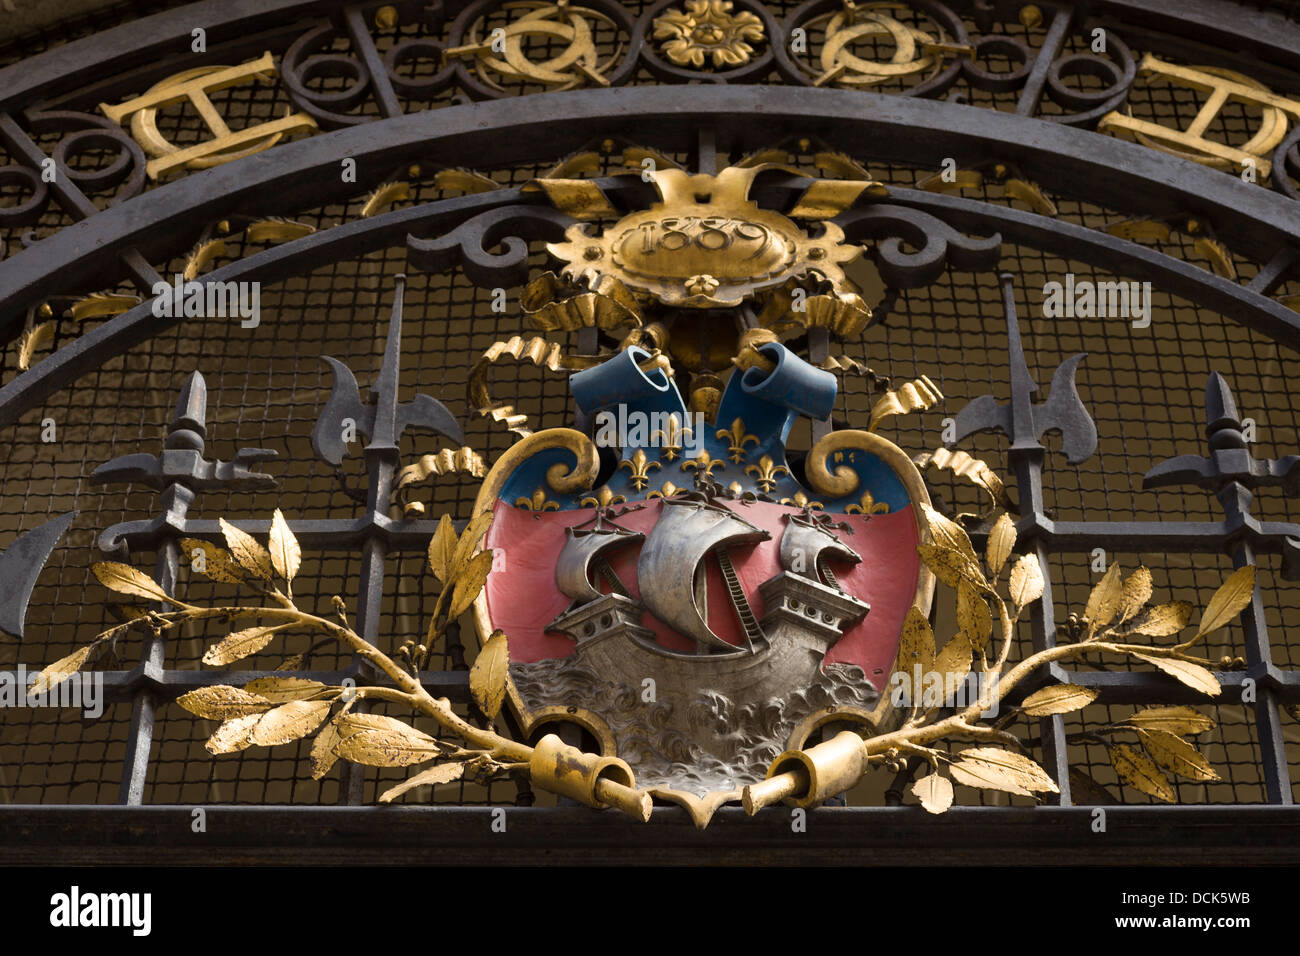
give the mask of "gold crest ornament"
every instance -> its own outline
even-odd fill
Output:
[[[625,217],[603,231],[578,222],[566,231],[566,241],[547,245],[552,255],[565,262],[564,277],[593,288],[610,276],[632,291],[668,306],[701,309],[737,306],[757,293],[812,276],[829,282],[837,293],[852,291],[842,268],[861,254],[858,247],[844,243],[844,232],[832,222],[824,222],[815,237],[781,212],[759,208],[748,194],[755,177],[770,165],[727,168],[715,175],[690,173],[677,169],[658,169],[652,176],[661,201]],[[825,221],[847,208],[862,195],[881,196],[886,192],[878,182],[860,181],[815,182],[807,193],[818,193],[813,204],[802,200],[791,215]],[[562,188],[563,180],[537,183],[561,209],[570,191]]]

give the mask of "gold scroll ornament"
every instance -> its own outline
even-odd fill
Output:
[[[805,29],[824,22],[825,40],[819,58],[820,71],[813,82],[815,86],[835,84],[857,87],[872,86],[929,70],[932,74],[941,69],[943,56],[973,56],[971,46],[951,43],[897,20],[889,11],[908,11],[909,7],[900,3],[885,2],[873,3],[860,7],[851,0],[845,0],[842,10],[832,15],[814,18],[805,24]],[[889,62],[867,59],[852,52],[855,45],[866,42],[874,46],[882,43],[894,49]]]
[[[1187,129],[1172,129],[1155,122],[1112,111],[1101,118],[1097,130],[1128,136],[1149,147],[1222,170],[1239,171],[1253,162],[1262,180],[1270,175],[1271,163],[1267,157],[1287,134],[1289,117],[1300,122],[1300,103],[1275,94],[1253,79],[1237,72],[1215,67],[1186,67],[1164,62],[1147,53],[1139,64],[1139,76],[1164,78],[1174,83],[1210,94]],[[1249,140],[1237,147],[1206,138],[1204,134],[1230,100],[1243,103],[1261,110],[1259,129]]]
[[[316,128],[316,121],[306,113],[288,113],[283,117],[232,132],[207,94],[226,88],[255,81],[270,82],[278,73],[269,50],[259,58],[236,66],[206,66],[180,72],[160,81],[142,95],[113,107],[101,102],[100,109],[112,122],[121,123],[129,116],[132,136],[153,159],[147,162],[146,173],[156,180],[178,168],[205,169],[270,148],[288,134],[299,130]],[[157,109],[187,100],[196,109],[213,138],[187,147],[178,146],[165,138],[157,127]]]

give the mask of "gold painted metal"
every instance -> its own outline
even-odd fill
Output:
[[[516,507],[520,507],[533,512],[560,511],[560,504],[548,498],[544,489],[538,486],[530,497],[519,497],[513,503]]]
[[[394,490],[398,495],[400,500],[409,487],[433,477],[454,474],[465,474],[475,477],[483,477],[487,472],[486,461],[475,451],[467,446],[455,450],[445,449],[434,454],[426,454],[416,462],[399,470],[394,485]]]
[[[184,280],[193,280],[211,264],[218,257],[226,255],[227,251],[225,243],[222,239],[212,239],[200,244],[189,254],[183,272]]]
[[[1193,247],[1195,251],[1210,262],[1211,269],[1216,275],[1230,279],[1237,279],[1236,267],[1230,252],[1224,244],[1216,240],[1206,237],[1201,237],[1194,240]]]
[[[804,492],[798,490],[792,498],[784,498],[780,500],[779,504],[802,508],[811,509],[824,509],[825,505],[821,502],[809,499]]]
[[[516,411],[513,405],[493,401],[487,386],[487,374],[492,364],[506,357],[527,362],[550,371],[571,370],[582,367],[582,363],[572,360],[565,356],[561,346],[539,337],[525,338],[513,335],[509,340],[494,342],[480,357],[471,370],[469,378],[468,393],[471,406],[480,414],[506,423],[508,430],[525,437],[532,434],[526,414]]]
[[[815,17],[802,24],[805,29],[823,28],[825,36],[819,58],[820,73],[800,63],[807,73],[815,77],[814,86],[834,84],[860,88],[878,85],[891,80],[928,72],[931,76],[943,69],[943,58],[954,56],[973,57],[972,46],[951,43],[942,34],[936,36],[904,23],[890,13],[911,13],[906,3],[880,2],[860,5],[851,0],[845,0],[839,12]],[[892,45],[894,51],[888,63],[866,59],[852,52],[855,44],[878,42],[882,39]]]
[[[542,789],[568,797],[586,806],[602,809],[612,806],[648,820],[652,804],[649,794],[636,792],[633,772],[624,761],[618,758],[587,753],[566,744],[555,734],[547,734],[534,747],[529,763],[529,771],[533,783]]]
[[[694,458],[683,462],[680,470],[695,472],[697,476],[707,476],[712,477],[714,471],[727,469],[726,462],[719,459],[714,459],[706,449]]]
[[[556,208],[579,220],[611,219],[617,217],[618,213],[595,181],[584,179],[537,179],[525,184],[521,190],[526,193],[542,191]]]
[[[852,725],[864,733],[874,733],[877,728],[873,713],[863,708],[850,705],[833,705],[811,714],[801,720],[792,730],[786,744],[786,750],[797,750],[802,749],[813,732],[828,724],[841,724]]]
[[[658,490],[647,493],[646,499],[664,498],[668,498],[672,497],[684,489],[677,486],[672,481],[665,481]]]
[[[757,465],[752,464],[745,468],[745,473],[755,476],[756,483],[763,492],[770,492],[775,486],[779,477],[783,475],[790,475],[789,469],[782,465],[776,465],[770,455],[763,455]]]
[[[978,517],[986,517],[1000,508],[1010,508],[1003,481],[987,464],[963,451],[955,451],[940,447],[932,452],[921,453],[915,457],[914,462],[917,468],[922,470],[932,467],[949,472],[974,484],[989,496],[989,505]]]
[[[649,483],[649,474],[651,470],[660,470],[663,466],[659,461],[649,460],[644,450],[637,448],[630,459],[623,459],[618,466],[618,470],[627,469],[631,476],[630,480],[634,488],[639,491],[643,490]]]
[[[846,506],[845,512],[850,514],[855,513],[867,515],[888,513],[890,508],[887,502],[876,502],[871,492],[867,491],[863,493],[858,503]]]
[[[270,148],[290,133],[318,127],[315,120],[307,113],[287,113],[284,117],[236,131],[230,129],[207,94],[247,82],[272,82],[278,73],[269,50],[261,58],[236,66],[206,66],[180,72],[159,82],[142,95],[115,106],[101,103],[100,109],[112,122],[119,123],[130,116],[132,136],[153,159],[147,162],[146,171],[150,178],[157,179],[180,168],[204,169]],[[164,139],[157,126],[157,109],[187,100],[198,111],[213,139],[183,148]]]
[[[631,213],[599,233],[588,223],[577,223],[566,230],[566,242],[548,244],[550,253],[567,263],[562,275],[576,282],[596,283],[602,276],[615,276],[636,295],[653,297],[665,305],[697,309],[735,306],[754,294],[778,287],[791,280],[815,276],[830,283],[836,293],[852,291],[841,267],[860,256],[860,248],[845,244],[843,231],[831,221],[823,222],[820,236],[812,237],[788,217],[771,210],[760,209],[747,195],[756,175],[768,167],[726,168],[715,176],[659,168],[653,177],[661,199],[647,210]],[[609,204],[592,181],[574,180],[552,186],[536,181],[567,213],[590,216],[595,203]],[[816,207],[821,213],[840,206],[824,198]],[[837,195],[861,195],[867,187],[859,184]],[[569,190],[568,183],[582,184],[579,199]]]
[[[846,729],[831,739],[806,750],[786,750],[768,768],[767,781],[790,774],[803,786],[792,790],[783,785],[765,789],[761,783],[746,788],[745,807],[748,813],[756,812],[758,800],[750,797],[751,792],[760,799],[777,796],[793,807],[810,808],[853,787],[858,782],[866,768],[867,753],[862,737]]]
[[[434,174],[434,183],[437,188],[451,192],[459,192],[465,194],[478,194],[503,188],[502,185],[489,177],[472,170],[458,168],[442,170]]]
[[[1149,147],[1219,169],[1240,172],[1247,163],[1254,163],[1262,181],[1272,172],[1269,156],[1287,134],[1289,119],[1300,122],[1300,102],[1275,94],[1262,84],[1243,74],[1217,67],[1188,67],[1165,62],[1147,53],[1138,66],[1138,76],[1154,77],[1210,94],[1189,126],[1184,129],[1173,129],[1151,121],[1138,119],[1118,111],[1108,113],[1098,122],[1098,131],[1127,136]],[[1205,133],[1229,101],[1244,103],[1261,111],[1260,125],[1257,132],[1244,144],[1235,147],[1206,137]]]
[[[775,369],[776,363],[757,350],[763,345],[778,342],[778,336],[772,330],[763,328],[753,328],[744,330],[739,339],[738,351],[731,363],[742,372],[754,367],[769,373]]]
[[[925,374],[899,388],[888,391],[874,403],[866,430],[873,433],[885,418],[917,411],[927,410],[945,398],[936,385]]]
[[[674,461],[681,456],[685,442],[693,439],[693,429],[683,426],[675,413],[671,413],[668,417],[665,428],[655,432],[653,437],[664,458],[670,462]]]
[[[780,335],[784,335],[812,328],[826,328],[839,338],[854,338],[860,335],[872,318],[872,310],[856,292],[841,291],[804,297],[802,310],[795,308],[794,285],[788,284],[772,294],[758,317],[759,323]]]
[[[19,371],[25,371],[30,368],[36,351],[53,344],[56,330],[56,324],[53,320],[40,323],[26,330],[19,340],[16,364]]]
[[[140,296],[109,293],[93,293],[73,303],[67,314],[75,320],[106,317],[123,313],[139,304],[141,300]]]
[[[250,224],[244,231],[246,239],[253,242],[267,242],[278,243],[298,239],[316,232],[314,225],[281,218],[271,217]]]
[[[373,191],[364,204],[360,213],[361,218],[369,218],[382,211],[397,202],[411,199],[410,183],[403,181],[395,181],[382,184]]]
[[[513,80],[538,84],[554,90],[567,90],[589,83],[609,87],[605,74],[622,53],[624,43],[620,40],[608,58],[601,60],[593,38],[593,24],[617,33],[618,25],[603,13],[562,0],[552,3],[532,2],[507,3],[498,8],[513,14],[527,10],[500,29],[502,33],[480,38],[478,22],[468,31],[468,44],[443,51],[445,59],[474,58],[477,74],[483,82],[500,92],[506,90],[491,74]],[[540,38],[549,50],[551,44],[564,44],[557,54],[545,60],[531,60],[525,51],[525,38]]]
[[[703,415],[705,421],[715,420],[723,391],[723,382],[717,375],[709,374],[696,374],[692,381],[690,400],[691,411]]]
[[[596,327],[607,331],[623,326],[641,326],[641,306],[626,287],[614,277],[601,277],[591,291],[581,291],[548,271],[527,284],[521,295],[520,306],[534,327],[541,331],[571,331],[586,327]]]
[[[883,183],[858,180],[817,180],[812,183],[789,212],[791,218],[820,219],[833,218],[852,206],[863,194],[874,198],[888,198],[888,189]]]
[[[764,40],[765,31],[762,20],[750,11],[732,12],[733,4],[727,0],[686,0],[685,10],[669,10],[653,21],[654,39],[660,41],[663,54],[678,66],[706,69],[706,60],[712,69],[724,69],[747,64],[752,58],[756,44]]]
[[[757,446],[760,442],[759,437],[747,432],[742,418],[735,418],[729,428],[717,430],[716,435],[717,439],[727,439],[730,444],[728,451],[731,461],[738,464],[742,462],[746,456],[746,445],[751,444]]]
[[[581,507],[592,507],[607,508],[613,505],[627,502],[625,496],[620,494],[616,495],[606,486],[602,486],[594,496],[587,496],[581,499],[579,503]]]
[[[398,11],[395,6],[389,5],[385,5],[376,10],[374,16],[374,23],[378,29],[385,31],[394,29],[398,25],[399,19]]]

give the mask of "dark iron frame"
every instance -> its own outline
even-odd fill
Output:
[[[1230,20],[1216,0],[1118,0],[1046,6],[1051,14],[1044,53],[1031,69],[1015,116],[925,99],[788,86],[641,87],[538,95],[401,115],[360,15],[377,4],[233,1],[196,4],[79,41],[0,72],[0,144],[31,169],[47,158],[29,132],[34,118],[81,103],[118,98],[170,73],[195,24],[207,26],[212,59],[236,58],[289,44],[321,13],[361,45],[382,117],[181,179],[100,212],[70,177],[59,177],[50,191],[76,224],[0,264],[0,321],[11,336],[46,295],[69,288],[98,288],[126,277],[146,294],[159,278],[149,260],[188,244],[196,222],[258,212],[272,199],[279,210],[349,198],[413,161],[456,165],[469,150],[485,166],[553,160],[598,137],[624,135],[668,152],[740,153],[803,135],[873,160],[932,165],[936,156],[1005,161],[1052,188],[1137,217],[1202,217],[1231,249],[1265,263],[1251,283],[1238,284],[1132,242],[1032,213],[964,198],[896,188],[873,222],[855,221],[862,235],[920,237],[918,252],[879,263],[895,288],[924,285],[947,266],[993,268],[998,256],[953,232],[986,233],[1157,284],[1300,350],[1300,317],[1269,296],[1300,263],[1300,216],[1296,201],[1181,160],[1035,116],[1051,61],[1085,18],[1137,36],[1150,30],[1170,53],[1209,57],[1211,38],[1258,62],[1260,78],[1285,90],[1300,84],[1300,26],[1240,11]],[[1042,721],[1050,771],[1061,781],[1061,807],[956,810],[937,822],[900,807],[819,810],[806,841],[790,848],[784,816],[773,810],[744,827],[728,825],[729,810],[703,835],[687,828],[678,810],[660,809],[649,829],[570,809],[517,809],[516,837],[493,843],[484,808],[209,808],[229,820],[217,844],[189,839],[188,808],[142,807],[154,706],[195,687],[222,681],[221,673],[168,670],[155,641],[137,668],[105,674],[109,699],[134,701],[120,802],[127,808],[0,807],[0,859],[49,858],[75,834],[70,860],[202,859],[218,845],[234,859],[262,859],[270,831],[303,862],[329,858],[341,845],[393,863],[414,860],[434,849],[471,849],[481,861],[628,852],[639,860],[684,860],[703,852],[744,859],[914,862],[917,849],[957,862],[995,861],[1007,845],[1071,849],[1061,860],[1190,859],[1211,848],[1218,860],[1294,857],[1295,808],[1277,708],[1300,702],[1300,674],[1273,663],[1259,595],[1245,616],[1247,669],[1217,675],[1230,696],[1251,679],[1268,807],[1115,807],[1105,844],[1090,832],[1088,810],[1071,806],[1062,717]],[[536,193],[507,189],[385,212],[286,243],[212,271],[207,279],[277,281],[313,265],[403,244],[411,236],[457,236],[444,266],[469,263],[486,277],[517,273],[520,255],[494,251],[505,236],[536,237],[554,229],[553,214]],[[1014,435],[1007,461],[1019,487],[1022,540],[1035,546],[1046,571],[1049,552],[1174,550],[1229,554],[1239,566],[1263,552],[1286,552],[1296,526],[1255,521],[1249,514],[1249,482],[1225,479],[1216,490],[1226,510],[1224,522],[1054,522],[1045,513],[1042,490],[1043,447]],[[6,425],[87,371],[165,328],[146,303],[87,333],[0,389],[0,424]],[[362,633],[375,628],[384,555],[425,548],[433,522],[388,519],[386,501],[371,500],[365,518],[293,523],[304,548],[367,550],[358,617]],[[1196,695],[1158,673],[1068,673],[1055,666],[1038,681],[1067,680],[1099,689],[1098,703],[1191,702]],[[216,523],[184,520],[128,534],[132,550],[157,550],[156,577],[167,587],[176,581],[179,532],[212,538]],[[786,208],[807,184],[796,177],[771,177],[761,186],[763,204]],[[1032,613],[1033,645],[1046,648],[1055,641],[1050,586]],[[468,700],[463,670],[422,674],[430,691]],[[356,665],[302,675],[331,683],[375,679]],[[346,156],[357,160],[360,183],[345,185],[329,176]],[[638,186],[608,179],[608,193],[632,205]],[[361,775],[351,773],[343,790],[348,804],[361,802]],[[387,486],[392,463],[376,462],[370,484]],[[813,333],[808,355],[824,359],[829,341]],[[247,532],[266,533],[267,521],[236,521]]]

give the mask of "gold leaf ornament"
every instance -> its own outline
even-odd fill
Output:
[[[76,673],[91,659],[92,655],[97,656],[104,644],[99,641],[95,641],[58,660],[41,670],[26,690],[27,695],[32,696],[44,695]]]
[[[1118,622],[1123,624],[1136,614],[1150,599],[1153,591],[1150,571],[1145,566],[1139,566],[1123,583],[1121,590],[1118,612]]]
[[[1213,729],[1216,725],[1214,720],[1187,706],[1164,706],[1144,709],[1128,717],[1124,723],[1144,729],[1160,730],[1179,735],[1196,735]]]
[[[1125,634],[1137,634],[1156,637],[1170,636],[1186,628],[1193,606],[1188,602],[1179,601],[1148,608],[1131,621],[1125,630]]]
[[[300,568],[302,554],[300,545],[288,525],[281,511],[277,508],[274,512],[268,541],[271,562],[275,570],[287,583],[292,581]]]
[[[1134,656],[1153,665],[1188,686],[1210,696],[1218,696],[1221,692],[1221,687],[1211,671],[1197,664],[1179,660],[1138,653]]]
[[[442,784],[459,780],[464,774],[464,764],[460,762],[448,762],[429,768],[385,791],[379,798],[380,804],[386,804],[407,792],[422,786]]]
[[[1097,698],[1099,692],[1093,689],[1067,684],[1061,684],[1043,688],[1025,698],[1022,706],[1026,715],[1038,717],[1069,713],[1081,709]]]
[[[1175,802],[1176,796],[1170,783],[1158,766],[1144,753],[1127,744],[1116,744],[1108,747],[1108,755],[1117,774],[1124,783],[1141,792],[1170,803]]]
[[[223,518],[219,518],[219,525],[230,552],[240,567],[262,580],[268,582],[272,580],[273,568],[270,555],[265,548],[250,535],[229,523]]]
[[[259,678],[244,685],[244,690],[275,703],[282,703],[287,701],[308,699],[327,689],[326,685],[321,682],[302,678],[290,677],[267,677]]]
[[[966,636],[973,650],[983,650],[992,632],[993,624],[991,611],[985,598],[967,582],[960,581],[957,588],[957,599],[956,614],[958,629]]]
[[[233,718],[263,713],[275,706],[272,701],[258,694],[227,685],[215,685],[191,691],[177,698],[177,702],[183,709],[201,718],[223,721]]]
[[[443,754],[445,750],[434,738],[396,719],[374,714],[350,714],[335,718],[333,723],[339,737],[332,750],[338,757],[367,766],[388,767],[406,766],[427,761]]]
[[[206,750],[213,755],[218,755],[237,752],[247,749],[253,745],[250,735],[253,728],[262,717],[262,713],[253,713],[228,719],[216,730],[204,745]]]
[[[1093,631],[1106,626],[1113,620],[1119,607],[1122,593],[1122,572],[1119,563],[1113,563],[1090,593],[1084,612],[1084,616],[1091,626]]]
[[[196,551],[202,555],[202,573],[212,580],[224,583],[240,584],[246,580],[246,574],[238,565],[229,552],[209,542],[192,538],[182,538],[179,545],[189,559],[191,567],[195,567]]]
[[[933,814],[942,814],[952,806],[954,795],[954,790],[951,782],[945,777],[937,773],[933,773],[914,781],[911,788],[925,810]]]
[[[1009,578],[1009,594],[1017,608],[1023,608],[1040,598],[1044,591],[1045,584],[1039,559],[1036,555],[1027,554],[1020,557],[1012,567]]]
[[[292,700],[265,713],[249,732],[252,743],[261,746],[276,746],[299,739],[316,730],[329,714],[332,705],[330,701]]]
[[[1177,776],[1200,782],[1212,782],[1220,779],[1207,758],[1192,745],[1175,734],[1161,730],[1150,730],[1141,732],[1143,746],[1154,762],[1164,770]]]
[[[1220,587],[1212,597],[1203,615],[1193,640],[1197,640],[1224,626],[1238,615],[1250,604],[1254,594],[1256,570],[1254,565],[1247,565],[1236,570]]]
[[[340,740],[338,732],[332,721],[325,724],[315,738],[310,753],[311,770],[313,779],[319,780],[328,774],[339,758],[333,750]]]
[[[1008,513],[1003,512],[990,532],[986,547],[986,561],[990,574],[995,577],[1000,574],[1011,554],[1017,539],[1016,525]]]
[[[495,630],[480,651],[470,671],[469,680],[471,693],[477,706],[491,720],[500,712],[505,695],[509,664],[508,639],[502,630]]]
[[[229,664],[262,650],[272,639],[277,632],[291,625],[273,625],[271,626],[256,626],[234,632],[207,650],[202,658],[202,662],[211,666],[221,666]]]
[[[168,595],[159,584],[147,575],[128,565],[117,562],[97,562],[90,568],[99,581],[110,590],[146,599],[174,604],[180,603]]]
[[[950,771],[957,782],[981,789],[993,789],[1023,795],[1032,795],[1039,792],[1059,793],[1057,785],[1037,763],[1025,756],[998,748],[971,748],[961,752],[957,761],[951,765]]]
[[[463,571],[456,576],[452,595],[448,620],[455,620],[470,607],[484,586],[493,564],[494,553],[489,550],[481,552],[473,557]]]
[[[449,515],[443,514],[435,533],[430,540],[427,551],[428,567],[437,579],[445,585],[448,580],[456,548],[457,538],[453,523]]]

